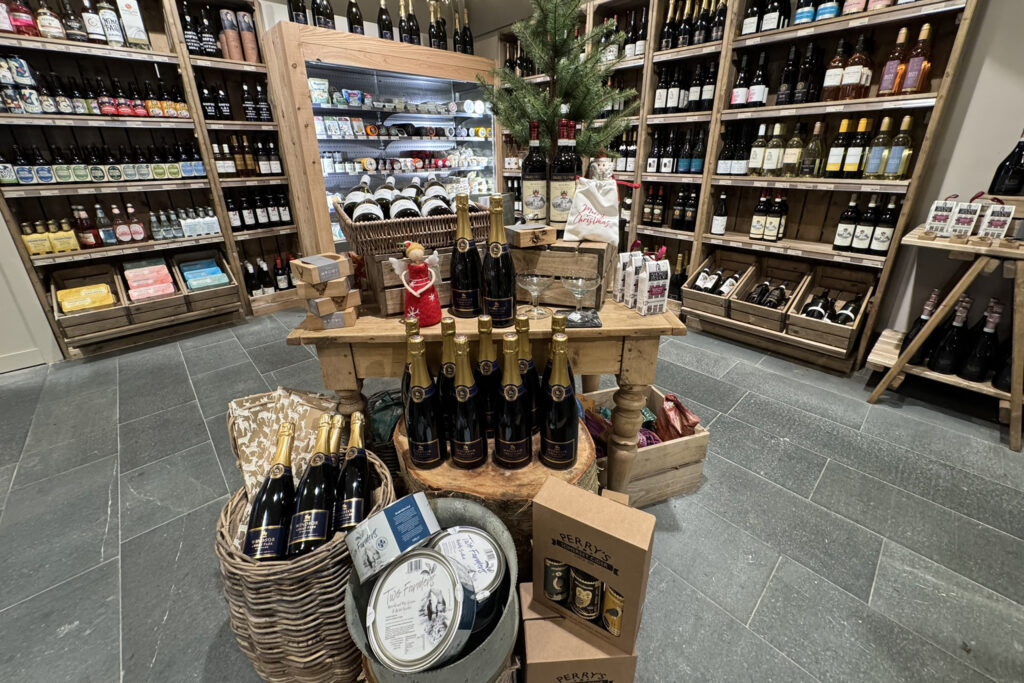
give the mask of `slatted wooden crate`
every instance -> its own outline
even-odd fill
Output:
[[[175,286],[175,292],[172,294],[135,301],[131,300],[126,279],[122,281],[125,286],[126,303],[132,323],[143,323],[185,313],[189,310],[186,301],[185,289],[182,278],[173,264],[168,264],[167,267]],[[121,270],[121,277],[124,278],[123,264]]]
[[[110,264],[96,264],[58,270],[51,273],[50,280],[51,306],[56,321],[69,343],[73,343],[74,338],[118,328],[130,324],[128,309],[125,304],[126,297],[120,276]],[[60,290],[100,283],[107,284],[115,299],[115,305],[111,308],[67,314],[62,313],[56,294]]]
[[[749,253],[720,250],[711,253],[707,259],[696,269],[683,286],[681,293],[683,307],[714,314],[724,317],[728,314],[731,297],[694,290],[693,285],[704,270],[709,269],[712,274],[721,268],[725,278],[735,272],[741,273],[737,288],[749,280],[757,264],[757,256]]]
[[[765,257],[752,272],[731,291],[731,300],[728,317],[742,322],[781,332],[785,327],[786,315],[795,301],[800,297],[807,282],[810,278],[809,274],[812,268],[810,264],[797,261],[772,257]],[[784,284],[790,297],[779,309],[773,309],[746,301],[747,295],[756,287],[767,280],[774,286]]]
[[[404,258],[404,253],[396,252],[387,254],[376,254],[366,259],[367,276],[376,301],[383,315],[401,315],[404,311],[404,299],[405,289],[398,275],[396,275],[389,261],[391,257],[399,259]],[[440,262],[438,270],[439,277],[437,287],[442,309],[451,304],[450,271],[452,247],[437,248]],[[482,260],[484,246],[477,242],[477,247]],[[427,253],[433,253],[432,249]]]
[[[616,248],[610,243],[593,241],[575,242],[559,240],[552,244],[540,247],[523,248],[511,247],[510,251],[518,274],[531,272],[556,278],[576,273],[582,273],[601,276],[600,286],[586,295],[583,300],[583,307],[600,309],[603,305],[608,289],[613,285],[616,259]],[[539,303],[575,309],[576,298],[558,282],[554,281],[539,297]],[[520,288],[516,294],[524,301],[528,301],[528,294]]]
[[[239,285],[234,279],[229,267],[220,251],[214,249],[176,254],[172,256],[175,272],[181,283],[189,310],[198,311],[219,307],[239,301]],[[227,276],[229,281],[226,285],[195,291],[188,291],[183,276],[180,271],[180,265],[185,262],[206,259],[214,259],[222,270]]]
[[[876,280],[875,273],[861,269],[832,266],[818,266],[814,270],[801,295],[793,298],[793,305],[787,313],[787,333],[796,337],[826,344],[848,351],[852,349],[867,315]],[[864,301],[852,325],[843,325],[823,320],[812,319],[801,314],[804,307],[815,295],[822,293],[827,288],[837,300],[836,309],[840,310],[849,301],[859,295],[864,295]]]

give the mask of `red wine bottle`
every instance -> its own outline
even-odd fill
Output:
[[[430,469],[439,466],[445,460],[447,451],[442,432],[442,406],[433,381],[427,368],[425,354],[425,343],[422,336],[415,335],[409,339],[411,358],[411,374],[408,403],[406,409],[408,420],[406,427],[412,464],[419,469]]]
[[[961,367],[963,359],[967,352],[967,334],[963,327],[967,317],[967,308],[958,309],[951,326],[946,332],[928,362],[927,367],[933,371],[945,374],[953,374]]]
[[[487,248],[482,267],[481,291],[485,313],[491,316],[493,328],[503,328],[512,326],[516,308],[516,271],[509,251],[504,224],[503,202],[501,195],[492,195],[490,199],[490,230]]]
[[[455,358],[454,401],[450,404],[451,428],[449,435],[452,464],[459,468],[474,469],[486,463],[487,457],[486,426],[484,408],[484,397],[477,385],[470,364],[468,338],[464,335],[456,335],[454,339]]]
[[[286,556],[289,529],[294,508],[294,486],[291,469],[291,454],[293,442],[294,423],[285,422],[279,427],[277,449],[266,478],[253,500],[247,528],[244,553],[254,559],[261,561],[281,560]]]
[[[510,469],[522,468],[529,464],[532,458],[532,442],[530,416],[530,397],[522,381],[517,362],[518,342],[516,333],[508,333],[503,336],[503,370],[499,400],[500,404],[497,408],[498,425],[496,429],[494,461],[499,467]]]
[[[347,532],[361,522],[368,514],[372,505],[372,491],[368,460],[364,444],[364,415],[357,411],[351,415],[349,439],[345,454],[345,463],[338,481],[336,510],[338,517],[337,531]]]
[[[482,311],[480,302],[481,260],[475,243],[470,225],[468,195],[459,192],[455,197],[457,220],[456,236],[451,265],[452,314],[457,317],[466,318],[477,317]]]
[[[334,492],[337,481],[329,476],[331,470],[329,440],[331,425],[331,415],[325,413],[320,419],[313,454],[296,490],[295,497],[295,510],[291,520],[288,548],[288,556],[293,557],[302,555],[314,550],[327,542],[333,532]]]
[[[999,345],[996,329],[1000,319],[1001,314],[994,311],[986,316],[986,323],[982,331],[969,350],[962,366],[957,374],[963,379],[978,382],[983,381],[988,375],[995,361]]]
[[[522,162],[523,202],[523,217],[526,222],[534,222],[547,223],[548,216],[547,160],[540,147],[539,136],[539,121],[530,121],[530,135],[529,150]]]
[[[542,418],[540,462],[551,469],[568,469],[576,464],[577,444],[579,425],[574,387],[569,374],[569,364],[567,356],[567,336],[562,333],[555,333],[552,340],[552,372],[544,387],[546,409]]]

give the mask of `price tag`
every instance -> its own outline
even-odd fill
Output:
[[[772,253],[785,254],[786,250],[784,248],[776,247],[770,247],[769,246],[768,251]]]
[[[737,118],[742,119],[747,119],[752,117],[754,113],[750,112],[740,112]]]
[[[766,247],[763,245],[752,244],[750,247],[752,250],[759,251],[766,251]]]
[[[797,38],[813,34],[816,30],[813,28],[806,28],[797,31],[796,36]]]
[[[835,188],[832,184],[819,183],[814,186],[816,190],[829,191]]]
[[[803,252],[801,250],[797,249],[786,249],[785,252],[787,254],[797,256],[802,256]]]
[[[882,191],[882,187],[875,185],[867,185],[863,187],[863,192],[873,193],[877,193]]]
[[[747,44],[751,45],[755,45],[760,43],[762,38],[758,37],[753,37],[746,40]]]
[[[865,18],[856,19],[849,22],[848,27],[851,28],[869,23],[870,18],[865,17]]]
[[[838,262],[848,263],[852,263],[853,259],[849,258],[850,257],[836,255],[832,257],[834,258],[833,259]]]
[[[722,240],[716,239],[710,239],[709,242],[716,245],[723,245],[726,243]]]
[[[39,191],[39,196],[51,196],[59,194],[59,190],[43,190]]]
[[[780,111],[779,114],[781,116],[795,116],[796,114],[796,110],[792,108],[791,108]]]

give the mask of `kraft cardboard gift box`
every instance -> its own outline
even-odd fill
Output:
[[[535,497],[533,503],[533,576],[534,600],[552,609],[578,630],[606,641],[625,653],[632,653],[640,625],[651,561],[655,520],[654,515],[626,506],[614,499],[600,496],[550,476]]]

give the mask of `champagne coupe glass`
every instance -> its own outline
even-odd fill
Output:
[[[548,310],[538,305],[538,299],[541,293],[545,290],[552,284],[553,278],[550,276],[532,273],[521,273],[517,275],[517,281],[519,286],[528,292],[531,296],[531,305],[528,307],[522,307],[520,312],[526,315],[531,319],[542,319],[551,315]]]
[[[567,317],[567,321],[578,324],[584,323],[590,318],[590,314],[582,311],[582,303],[585,296],[591,291],[597,288],[600,283],[600,279],[597,275],[583,274],[570,274],[561,278],[561,282],[564,287],[572,293],[576,300],[576,310]]]

